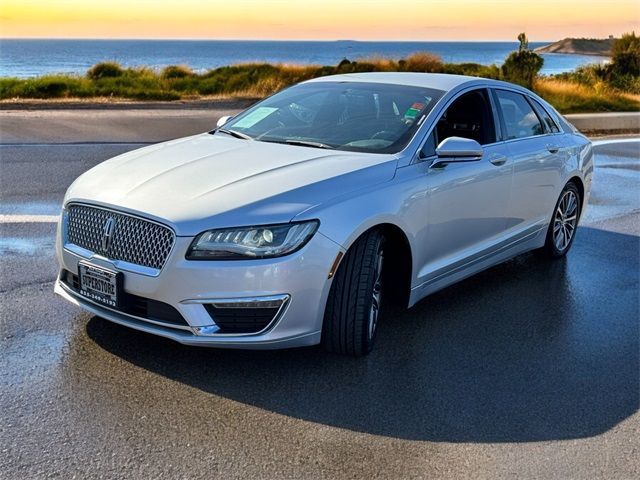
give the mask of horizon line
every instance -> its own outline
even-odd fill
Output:
[[[423,43],[493,43],[503,42],[518,43],[517,39],[455,40],[437,39],[414,39],[410,40],[406,39],[399,40],[381,39],[370,39],[366,40],[348,39],[267,39],[235,38],[231,39],[225,38],[156,38],[152,37],[146,38],[135,38],[91,37],[0,37],[0,41],[9,40],[48,40],[91,41],[95,40],[102,41],[183,41],[187,42],[210,41],[247,42],[247,41],[260,42],[315,42],[330,43],[335,42],[370,43],[376,42],[401,43],[414,43],[418,42]],[[554,42],[559,40],[534,40],[528,39],[530,43],[539,43]],[[600,39],[595,37],[564,37],[571,38]]]

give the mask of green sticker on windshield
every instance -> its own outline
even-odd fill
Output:
[[[420,111],[421,110],[411,107],[405,113],[404,117],[407,119],[415,119],[418,115]]]
[[[233,128],[249,128],[253,126],[271,114],[279,108],[271,107],[257,107],[254,111],[250,113],[233,124]]]

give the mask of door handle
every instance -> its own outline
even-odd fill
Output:
[[[491,163],[496,166],[500,166],[506,163],[508,158],[504,155],[500,154],[493,153],[495,154],[490,155],[489,159],[490,163]]]
[[[559,146],[552,144],[548,144],[547,143],[546,148],[549,152],[554,154],[558,152],[559,150]]]

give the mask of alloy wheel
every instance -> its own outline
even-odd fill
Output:
[[[553,234],[553,238],[556,249],[561,253],[568,248],[574,235],[577,224],[578,199],[575,192],[571,190],[567,190],[563,195],[559,203],[554,217]]]

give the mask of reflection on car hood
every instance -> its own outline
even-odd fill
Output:
[[[179,235],[194,235],[207,228],[289,221],[296,215],[334,196],[367,187],[391,179],[395,173],[396,160],[395,156],[336,151],[244,140],[218,135],[203,134],[147,147],[120,155],[97,166],[80,176],[68,190],[65,202],[76,201],[116,207],[122,210],[141,214],[171,223]]]

